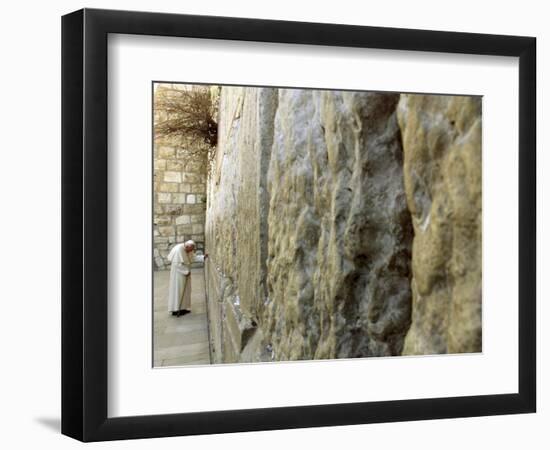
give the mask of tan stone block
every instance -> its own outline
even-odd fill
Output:
[[[171,217],[169,216],[159,216],[154,218],[154,223],[159,226],[170,225],[171,225]]]
[[[154,162],[154,169],[157,170],[165,170],[166,168],[166,160],[162,159],[155,159]]]
[[[172,171],[176,171],[180,172],[182,171],[184,167],[184,163],[182,161],[178,160],[168,160],[166,164],[166,170]]]
[[[206,188],[204,184],[193,184],[195,185],[191,185],[190,189],[188,192],[201,194],[205,193]]]
[[[183,212],[183,207],[179,205],[164,205],[164,213],[168,215],[174,216],[178,216],[182,214],[184,211]]]
[[[158,148],[157,153],[158,157],[163,158],[171,158],[175,157],[176,153],[176,149],[174,147],[162,146]]]
[[[175,235],[175,228],[172,226],[162,226],[158,227],[158,230],[161,235],[161,236],[170,237],[174,235]]]
[[[180,235],[190,233],[192,232],[192,228],[191,225],[178,225],[177,227],[177,231],[178,235]]]
[[[180,193],[176,193],[178,194],[173,194],[173,203],[180,204],[185,204],[186,202],[186,194]]]
[[[223,342],[223,362],[226,363],[233,363],[238,362],[238,359],[237,352],[235,349],[235,345],[231,339],[225,339]]]
[[[201,182],[201,178],[198,174],[186,173],[182,173],[182,182],[189,183],[199,183]]]
[[[188,193],[192,192],[191,189],[191,185],[187,183],[183,183],[179,185],[179,191],[183,193]]]
[[[203,171],[204,170],[204,166],[201,162],[197,161],[192,161],[186,164],[186,171],[192,173],[199,173]]]
[[[187,214],[196,214],[203,213],[205,210],[205,206],[207,206],[203,203],[199,204],[187,204],[183,206],[183,212]]]
[[[158,190],[161,192],[169,192],[173,193],[178,192],[179,188],[179,184],[177,183],[161,183],[159,186]]]
[[[165,172],[164,173],[164,180],[165,182],[169,182],[180,183],[181,181],[181,173],[179,172],[167,171]]]
[[[205,219],[204,214],[195,214],[190,216],[191,222],[192,223],[204,223]]]
[[[194,234],[198,234],[203,233],[204,229],[203,225],[201,224],[193,224],[192,227],[192,233]]]
[[[172,199],[172,197],[170,193],[158,193],[158,203],[171,203]]]

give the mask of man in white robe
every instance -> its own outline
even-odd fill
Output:
[[[177,316],[183,315],[191,312],[191,264],[194,262],[203,262],[209,255],[195,255],[196,244],[193,240],[189,240],[184,243],[177,244],[173,247],[168,256],[168,259],[171,263],[171,267],[168,298],[168,311]]]

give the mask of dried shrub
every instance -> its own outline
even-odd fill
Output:
[[[155,114],[157,118],[155,125],[155,138],[175,138],[180,137],[185,141],[192,144],[204,144],[212,148],[216,146],[218,126],[217,119],[217,104],[212,89],[205,87],[198,87],[194,86],[189,89],[182,89],[165,87],[155,95]]]

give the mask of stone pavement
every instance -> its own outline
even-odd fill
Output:
[[[192,280],[191,313],[178,317],[173,316],[167,312],[167,302],[169,278],[170,271],[154,271],[154,367],[210,364],[204,280],[204,268],[192,268]]]

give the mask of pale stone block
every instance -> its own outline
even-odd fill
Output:
[[[154,162],[154,169],[157,170],[165,170],[166,168],[166,160],[160,159],[155,159]]]
[[[171,203],[172,197],[170,193],[158,193],[158,202],[161,203]]]
[[[191,221],[191,216],[187,215],[183,215],[176,218],[176,224],[178,225],[189,224]]]
[[[186,194],[180,193],[176,194],[173,194],[173,203],[180,204],[185,204],[186,202]]]
[[[162,146],[158,148],[158,156],[161,158],[171,158],[175,157],[176,153],[176,149],[174,147]]]
[[[192,194],[188,194],[186,203],[190,204],[194,204],[197,203],[196,199],[196,195]]]
[[[164,174],[164,181],[167,182],[181,183],[181,174],[180,172],[166,171]]]

